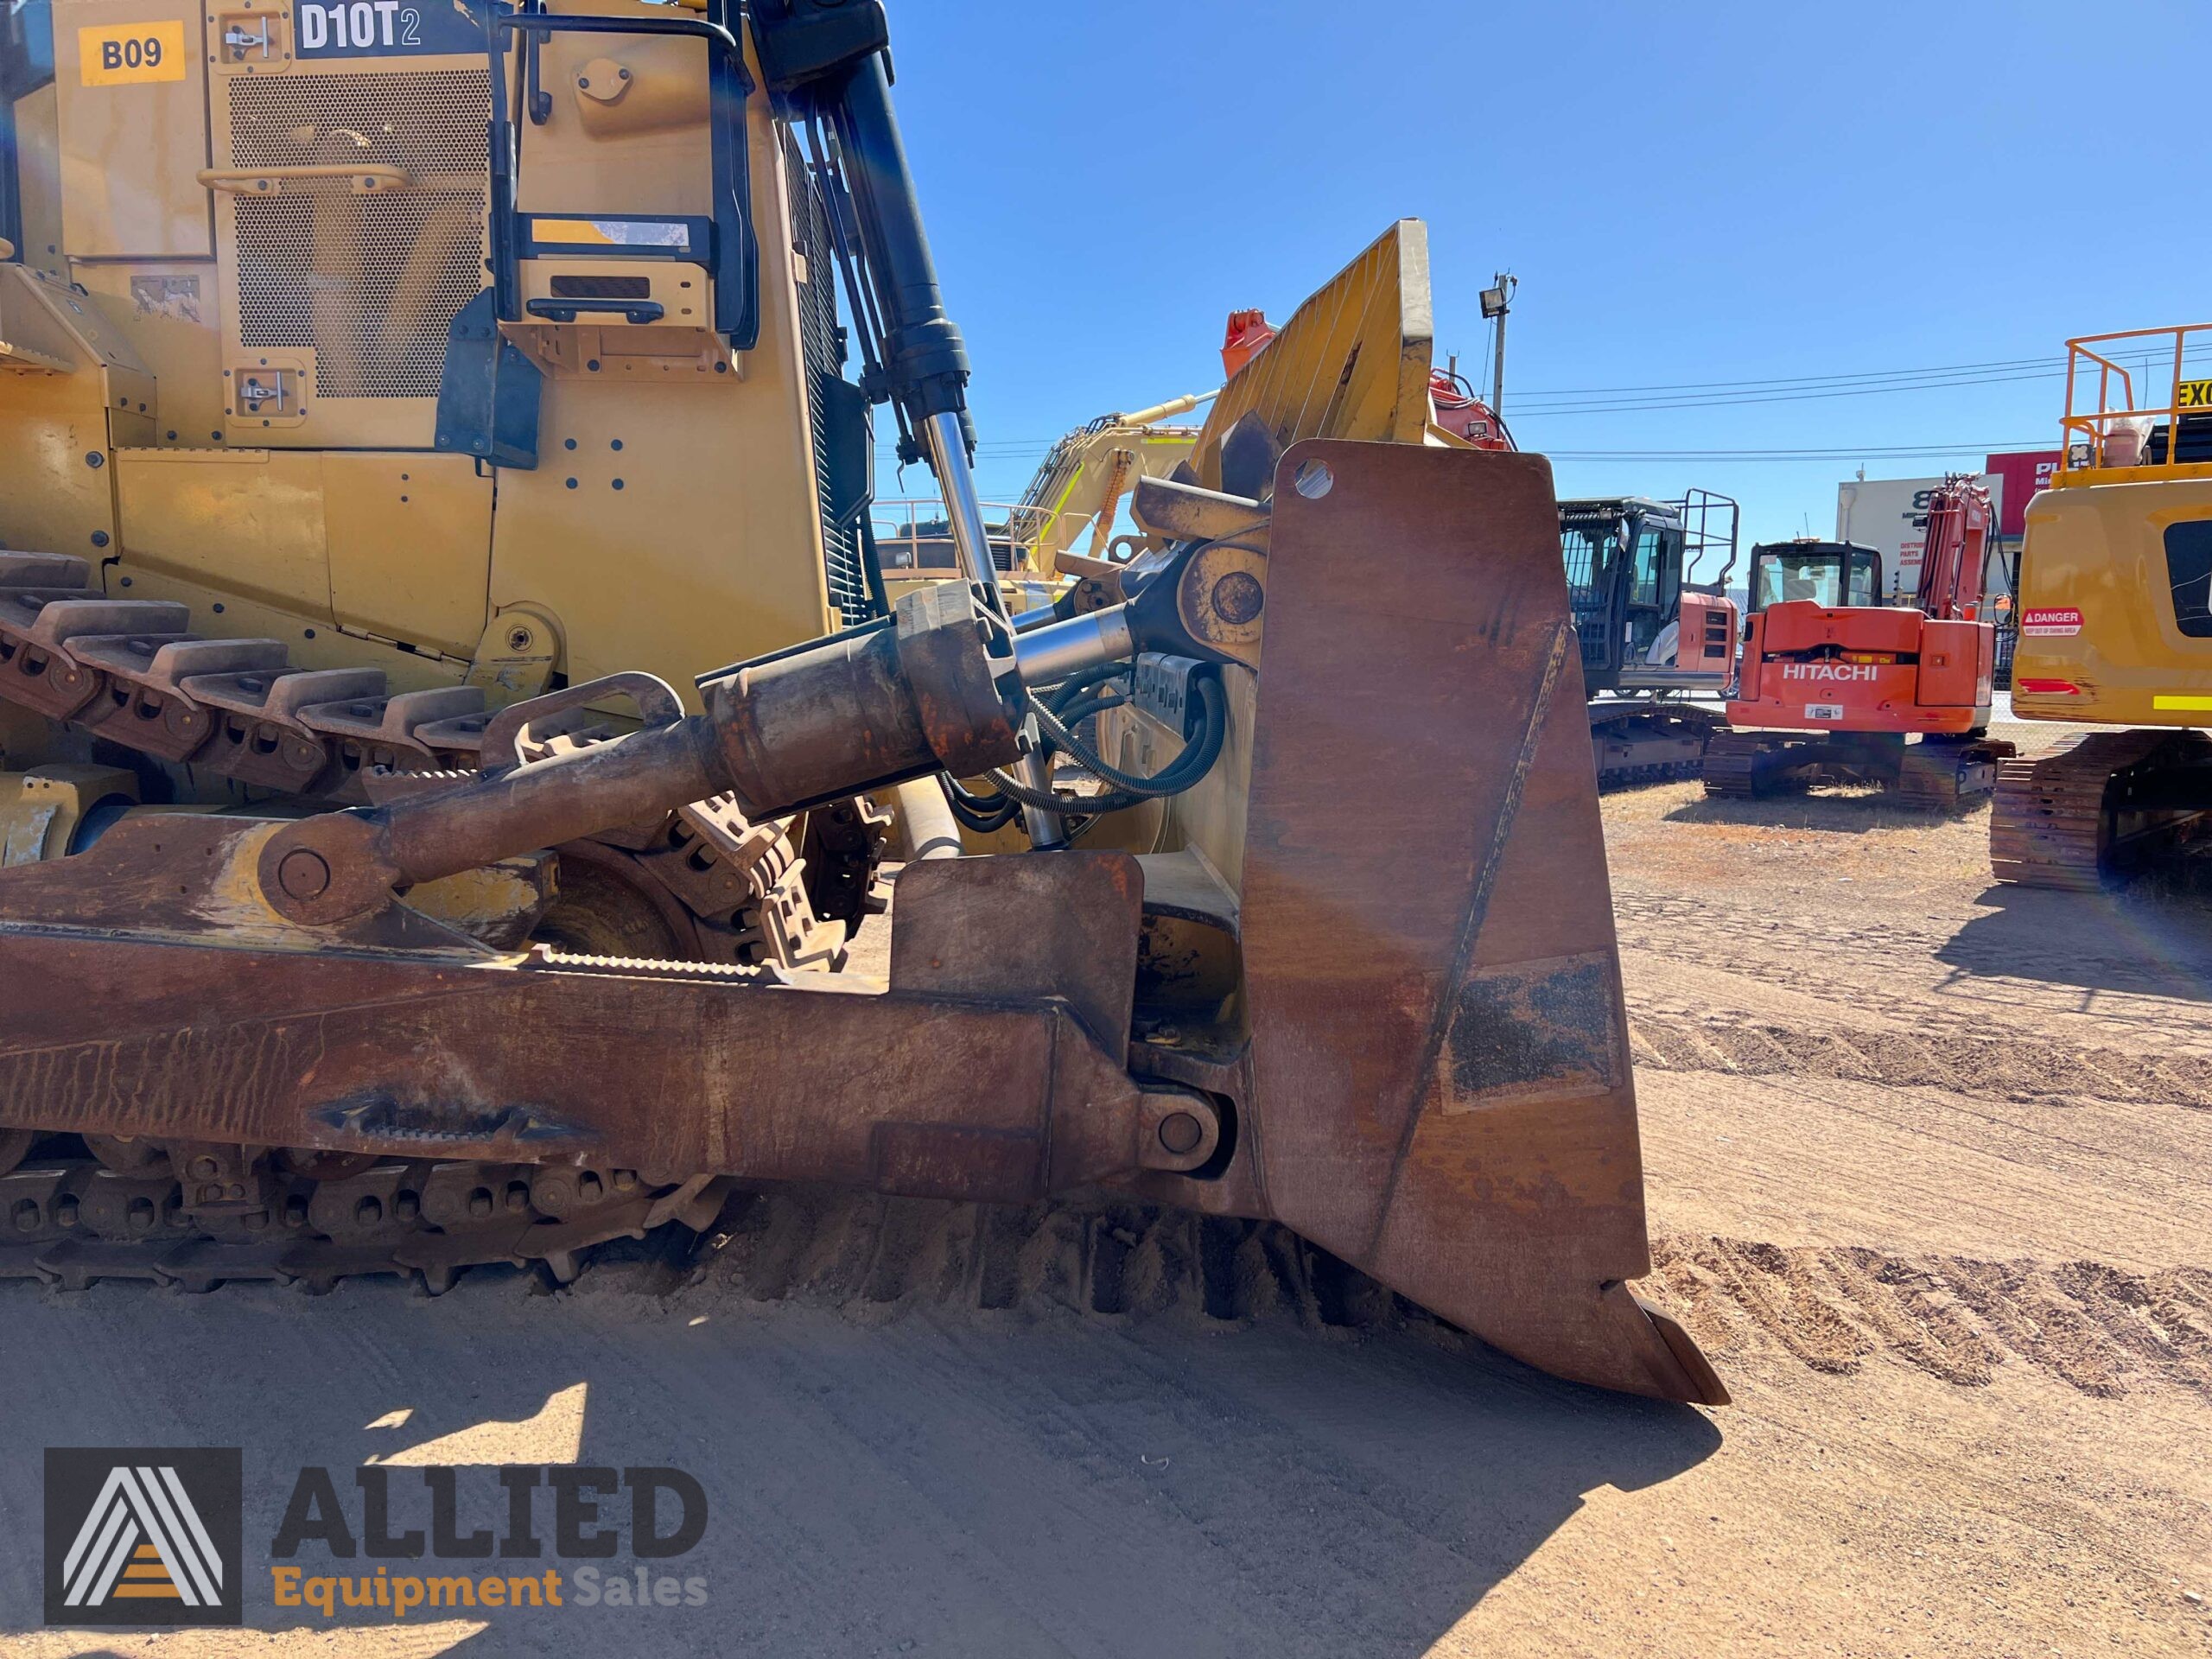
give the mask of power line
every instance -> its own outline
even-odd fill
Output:
[[[2037,448],[2042,441],[2031,440],[1933,445],[1847,447],[1796,449],[1580,450],[1547,449],[1537,452],[1556,460],[1707,461],[1796,461],[1827,460],[1935,459],[1961,455],[1980,455]]]
[[[1522,392],[1521,396],[1535,397],[1611,397],[1631,393],[1739,389],[1807,385],[1974,371],[2056,366],[2063,370],[2066,359],[2044,357],[1944,365],[1924,365],[1916,368],[1824,375],[1778,377],[1760,379],[1551,390]]]
[[[1599,404],[1565,404],[1537,408],[1521,406],[1515,416],[1516,420],[1574,415],[1646,412],[1734,407],[1788,402],[1815,401],[1899,392],[1919,391],[2063,378],[2063,369],[1933,378],[1890,384],[1741,395],[1707,395],[1674,400],[1652,399]]]

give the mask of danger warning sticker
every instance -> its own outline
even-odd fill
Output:
[[[2026,637],[2056,637],[2077,635],[2082,632],[2083,619],[2079,608],[2030,608],[2023,611],[2020,621],[2020,632]]]

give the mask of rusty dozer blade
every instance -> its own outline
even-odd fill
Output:
[[[1600,826],[1548,466],[1540,457],[1312,439],[1281,456],[1268,543],[1216,582],[1199,541],[1122,613],[1126,650],[1203,652],[1209,592],[1265,625],[1261,671],[1221,660],[1237,728],[1160,853],[1080,851],[917,862],[899,883],[889,980],[509,952],[444,926],[405,901],[419,885],[714,798],[757,820],[944,769],[964,777],[1011,763],[1035,654],[957,583],[906,595],[890,620],[712,676],[697,715],[659,695],[636,734],[312,818],[272,821],[162,814],[125,818],[81,854],[0,871],[0,1167],[18,1228],[41,1238],[85,1227],[111,1252],[139,1227],[324,1226],[308,1183],[333,1154],[387,1172],[390,1204],[357,1206],[385,1258],[556,1257],[593,1226],[575,1192],[689,1193],[705,1178],[841,1183],[887,1192],[1018,1205],[1083,1188],[1282,1223],[1398,1292],[1534,1365],[1607,1389],[1719,1404],[1726,1393],[1687,1337],[1627,1288],[1648,1267],[1636,1117]],[[190,1170],[180,1191],[9,1161],[10,1128],[166,1147]],[[1184,941],[1206,988],[1164,1018]],[[502,1187],[516,1205],[493,1244],[467,1241]],[[509,725],[614,688],[604,682],[510,710]],[[566,1164],[605,1180],[523,1179]]]
[[[1268,630],[1249,812],[1242,910],[1260,1175],[1270,1214],[1402,1294],[1535,1366],[1612,1389],[1718,1405],[1727,1394],[1687,1333],[1627,1287],[1649,1268],[1626,1024],[1580,662],[1560,561],[1549,464],[1541,458],[1382,444],[1304,443],[1281,461],[1269,559]]]

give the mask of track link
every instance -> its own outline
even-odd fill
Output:
[[[541,1262],[558,1282],[575,1278],[581,1250],[678,1219],[710,1220],[727,1184],[705,1179],[649,1186],[635,1171],[336,1159],[258,1148],[93,1145],[28,1129],[0,1129],[0,1274],[79,1287],[101,1279],[134,1279],[204,1290],[230,1280],[264,1280],[325,1289],[345,1276],[397,1273],[441,1291],[470,1265]],[[378,669],[298,669],[280,641],[200,637],[183,604],[106,599],[89,562],[69,556],[0,551],[0,698],[166,767],[219,775],[251,796],[305,799],[330,809],[464,783],[476,772],[493,715],[481,687],[393,692]],[[558,849],[578,893],[620,889],[613,927],[588,904],[556,933],[582,928],[581,947],[728,966],[842,967],[847,933],[872,909],[886,818],[863,800],[822,809],[817,884],[783,823],[752,823],[726,796]],[[518,759],[614,736],[587,715]],[[216,1177],[178,1179],[173,1154]]]
[[[1600,791],[1698,776],[1707,745],[1722,723],[1719,713],[1690,705],[1655,701],[1640,702],[1607,702],[1589,704],[1594,761]]]
[[[87,1156],[34,1158],[0,1179],[0,1278],[29,1278],[76,1291],[104,1280],[148,1281],[202,1293],[225,1282],[261,1281],[325,1292],[346,1277],[396,1274],[440,1294],[468,1266],[541,1264],[556,1283],[573,1281],[590,1246],[620,1237],[639,1238],[671,1219],[702,1230],[720,1211],[730,1184],[703,1179],[649,1188],[634,1171],[591,1172],[561,1166],[345,1160],[362,1166],[323,1178],[284,1173],[280,1160],[260,1160],[242,1181],[201,1187],[165,1172],[150,1175],[118,1172]],[[196,1205],[188,1201],[193,1192],[214,1190],[226,1196]]]
[[[2212,752],[2212,741],[2195,731],[2156,729],[2082,734],[2034,760],[2012,758],[2000,761],[1990,834],[1991,868],[1998,880],[2019,886],[2094,892],[2125,863],[2138,861],[2202,815],[2195,813],[2121,814],[2126,782],[2171,764]]]

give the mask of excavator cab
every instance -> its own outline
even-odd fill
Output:
[[[1560,513],[1561,542],[1586,677],[1592,690],[1612,690],[1629,664],[1643,662],[1665,626],[1673,620],[1682,582],[1684,535],[1680,512],[1673,504],[1633,497],[1561,502]]]
[[[1695,772],[1719,717],[1684,697],[1720,690],[1729,677],[1737,643],[1738,607],[1726,591],[1736,559],[1738,507],[1732,499],[1703,490],[1691,490],[1678,502],[1632,497],[1572,499],[1559,504],[1560,544],[1586,688],[1595,765],[1600,786],[1662,779]],[[1718,571],[1707,580],[1696,580],[1709,555],[1723,556]]]
[[[1789,543],[1762,544],[1752,550],[1749,593],[1749,613],[1756,616],[1777,603],[1806,600],[1827,608],[1872,607],[1880,603],[1883,588],[1882,561],[1878,550],[1853,544],[1813,540],[1796,540]]]

